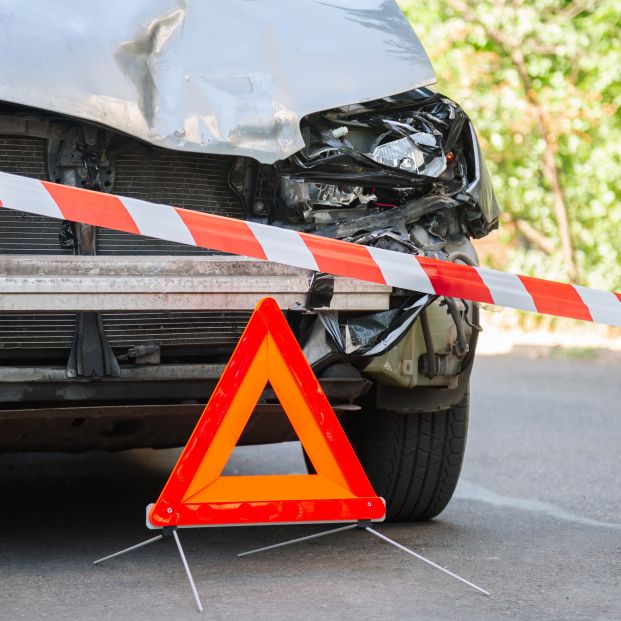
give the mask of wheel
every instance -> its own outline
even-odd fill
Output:
[[[441,513],[451,499],[459,477],[465,451],[469,410],[469,394],[467,390],[464,398],[450,409],[438,412],[406,415],[387,411],[367,410],[359,422],[361,426],[359,438],[354,441],[354,446],[377,494],[385,499],[387,504],[387,521],[427,521]]]

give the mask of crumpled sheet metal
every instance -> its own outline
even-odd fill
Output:
[[[194,0],[136,0],[120,3],[77,3],[67,0],[39,3],[30,7],[17,0],[4,0],[0,12],[0,56],[4,60],[0,72],[0,99],[93,121],[162,147],[195,152],[247,155],[267,164],[289,156],[304,146],[299,127],[299,120],[309,113],[374,99],[435,82],[435,76],[428,57],[406,19],[393,0]]]

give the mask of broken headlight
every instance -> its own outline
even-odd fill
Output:
[[[481,237],[497,226],[499,210],[485,172],[471,124],[462,109],[452,101],[427,89],[417,89],[407,93],[314,114],[304,118],[301,125],[306,147],[277,166],[282,204],[282,220],[314,227],[331,236],[333,232],[320,227],[356,223],[353,233],[369,232],[380,227],[404,235],[421,217],[445,208],[447,199],[456,207],[452,236],[459,234]],[[369,230],[361,220],[372,222],[374,228]],[[402,222],[396,220],[400,209],[403,213]],[[374,217],[387,218],[384,225]],[[415,202],[425,201],[417,208]]]
[[[441,141],[441,136],[422,132],[417,132],[396,140],[391,140],[375,148],[371,156],[376,161],[382,164],[421,175],[432,177],[437,177],[443,173],[447,166],[446,158]]]

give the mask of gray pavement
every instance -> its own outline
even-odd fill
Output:
[[[307,619],[337,620],[411,619],[492,620],[503,619],[621,619],[621,391],[619,358],[528,357],[512,355],[479,358],[473,379],[473,405],[468,453],[457,495],[439,519],[427,524],[382,524],[377,529],[492,592],[487,598],[365,533],[350,532],[242,559],[235,558],[238,552],[322,529],[308,526],[182,530],[181,537],[206,609],[203,619]],[[115,454],[1,456],[0,619],[199,619],[173,542],[157,543],[98,567],[91,566],[92,560],[152,536],[143,526],[145,504],[155,499],[179,452],[146,450]],[[228,472],[303,471],[303,464],[297,444],[238,449]]]

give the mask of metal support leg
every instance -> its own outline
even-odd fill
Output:
[[[365,530],[388,543],[428,564],[437,569],[458,580],[486,596],[490,595],[488,592],[469,581],[446,569],[417,553],[396,542],[370,527],[370,521],[363,521],[351,524],[319,533],[298,538],[245,552],[238,554],[238,557],[241,557],[297,543],[314,539],[320,537],[356,528],[361,530]]]
[[[149,544],[162,539],[166,536],[168,537],[172,534],[178,550],[187,576],[199,611],[203,613],[203,607],[200,599],[188,564],[175,528],[173,527],[167,527],[162,533],[145,541],[115,553],[94,561],[93,564],[96,565],[105,561],[122,555],[145,546]]]
[[[344,531],[356,528],[358,528],[358,523],[348,525],[322,532],[298,538],[260,548],[245,552],[239,553],[237,557],[241,557],[285,546],[301,542]]]
[[[203,607],[196,588],[191,572],[182,548],[176,529],[172,531],[173,537],[177,546],[184,567],[196,602],[199,611],[203,613]]]
[[[463,578],[439,565],[419,554],[398,543],[382,534],[370,527],[366,525],[365,530],[388,543],[428,564],[437,569],[460,581],[479,592],[489,597],[490,593],[481,588],[469,581]]]
[[[96,565],[107,560],[114,558],[145,546],[158,540],[163,539],[163,535],[161,534],[157,536],[140,543],[117,552],[102,558],[94,561],[92,565]]]

